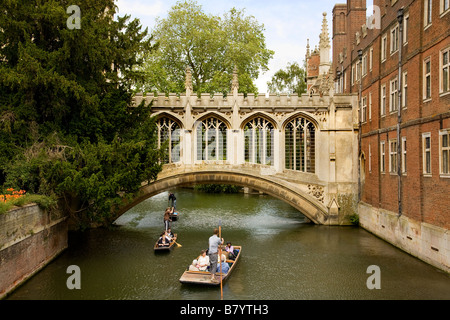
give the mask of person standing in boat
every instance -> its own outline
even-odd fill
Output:
[[[170,201],[172,201],[172,206],[173,210],[176,210],[176,199],[175,195],[171,192],[169,193],[169,197],[168,199],[170,204]]]
[[[218,282],[215,277],[216,270],[218,262],[218,247],[224,243],[224,239],[218,237],[219,233],[219,229],[215,228],[213,234],[209,239],[209,248],[208,253],[210,262],[211,280],[213,282]]]
[[[168,207],[165,211],[164,216],[164,223],[166,233],[167,231],[170,227],[170,222],[172,221],[170,216],[173,212],[173,208]]]

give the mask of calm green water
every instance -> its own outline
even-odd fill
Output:
[[[163,193],[147,200],[129,211],[116,221],[117,227],[107,230],[95,230],[70,235],[69,248],[49,265],[13,293],[8,299],[108,299],[159,300],[163,299],[182,300],[205,300],[220,299],[220,289],[180,285],[179,279],[185,269],[207,244],[208,239],[221,218],[223,237],[234,244],[243,246],[242,256],[236,269],[223,288],[225,300],[289,300],[312,299],[450,299],[450,276],[399,250],[362,229],[354,227],[331,227],[310,225],[304,222],[304,218],[299,212],[282,202],[267,196],[235,194],[231,195],[206,194],[187,189],[178,189],[175,193],[177,197],[177,206],[181,214],[179,221],[173,223],[173,229],[179,236],[178,241],[183,247],[175,247],[169,254],[155,254],[152,248],[163,227],[163,211],[167,204],[167,193]],[[81,271],[81,290],[69,290],[65,284],[69,275],[66,271],[69,265],[78,265]],[[369,276],[366,272],[369,265],[378,265],[381,271],[381,289],[368,290],[366,283]]]

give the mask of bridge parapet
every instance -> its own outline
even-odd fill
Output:
[[[197,95],[190,96],[184,93],[178,95],[174,93],[165,94],[161,93],[156,95],[152,93],[147,94],[141,93],[137,93],[133,98],[133,104],[138,105],[143,101],[147,104],[153,103],[152,108],[185,109],[188,103],[193,108],[199,107],[204,108],[212,107],[217,108],[223,107],[226,108],[231,108],[236,104],[242,108],[254,108],[259,109],[264,108],[273,109],[281,107],[294,109],[309,108],[313,107],[315,108],[328,109],[332,99],[329,95],[320,96],[319,94],[314,94],[310,95],[304,94],[300,96],[296,94],[286,95],[288,94],[268,94],[270,95],[262,94],[257,95],[251,94],[239,94],[235,96],[223,96],[223,94],[216,94],[202,93],[199,98]]]

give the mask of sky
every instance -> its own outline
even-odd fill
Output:
[[[285,69],[289,63],[297,62],[302,66],[306,52],[307,39],[310,39],[310,45],[312,49],[319,44],[319,36],[321,31],[323,16],[323,12],[327,12],[328,28],[331,40],[332,22],[332,9],[336,3],[345,3],[346,0],[217,0],[197,0],[198,4],[202,6],[203,12],[221,16],[232,8],[245,9],[245,14],[254,16],[259,23],[264,25],[267,48],[275,52],[273,59],[269,63],[269,71],[263,74],[255,81],[260,93],[267,93],[267,82],[271,80],[273,74],[280,69]],[[139,18],[143,26],[149,28],[150,34],[155,25],[155,17],[165,18],[172,7],[176,4],[178,0],[116,0],[120,17],[128,13],[133,18]]]

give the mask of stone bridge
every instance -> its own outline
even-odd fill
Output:
[[[200,184],[232,184],[254,189],[283,200],[296,208],[316,224],[337,225],[348,223],[347,215],[355,213],[358,190],[358,136],[357,95],[334,95],[331,82],[328,86],[317,86],[317,93],[312,90],[303,95],[244,95],[238,93],[237,74],[233,76],[231,95],[192,94],[189,70],[187,70],[186,83],[186,92],[182,94],[135,95],[134,104],[146,103],[151,106],[153,116],[157,119],[158,137],[158,147],[166,149],[165,165],[157,180],[143,186],[135,200],[120,210],[119,215],[138,203],[156,194],[181,186]]]

